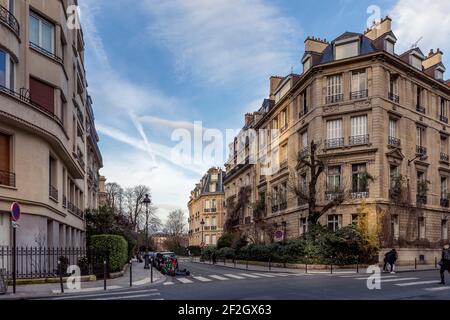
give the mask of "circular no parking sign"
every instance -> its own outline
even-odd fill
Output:
[[[20,208],[20,206],[17,202],[13,202],[11,206],[11,213],[13,221],[18,221],[20,218],[21,213]]]

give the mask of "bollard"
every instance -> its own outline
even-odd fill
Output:
[[[270,272],[271,270],[271,260],[269,257],[269,261],[268,266]]]
[[[62,273],[62,267],[60,259],[58,259],[58,266],[60,282],[61,293],[64,293],[64,289]]]
[[[106,279],[107,275],[107,262],[108,261],[104,260],[104,271],[103,269],[104,273],[104,289],[106,292],[107,288],[107,283]]]
[[[333,260],[332,262],[333,257],[331,257],[330,264],[330,273],[333,274]]]
[[[309,272],[308,271],[308,269],[307,258],[309,257],[305,256],[305,273]]]
[[[151,264],[150,269],[151,271],[150,270],[151,274],[151,283],[153,283],[153,258],[151,258]]]
[[[417,258],[415,258],[414,265],[416,271],[417,269]]]
[[[246,261],[246,270],[248,270],[248,258]]]
[[[435,269],[437,269],[437,257],[435,257]]]
[[[357,257],[356,268],[356,272],[359,273],[359,257]]]
[[[132,287],[132,262],[130,259],[130,266],[129,264],[130,270],[130,287]]]

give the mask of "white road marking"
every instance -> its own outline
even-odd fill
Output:
[[[148,292],[153,292],[158,290],[156,289],[147,289],[145,290],[139,290],[129,291],[117,292],[107,293],[109,292],[95,294],[77,295],[58,297],[52,298],[52,300],[58,300],[71,299],[82,298],[97,297],[104,296],[109,295],[107,296],[116,295],[120,295],[133,293]]]
[[[133,299],[147,297],[154,296],[158,296],[161,294],[159,293],[149,293],[151,294],[146,294],[134,295],[126,296],[112,297],[93,299],[94,300],[120,300]]]
[[[251,274],[242,273],[238,274],[241,275],[245,277],[254,278],[260,278],[260,276],[253,275]]]
[[[171,281],[167,282],[164,282],[163,285],[174,285],[174,282],[169,282]]]
[[[236,279],[245,279],[244,277],[232,274],[224,274],[224,276]]]
[[[133,285],[138,286],[146,284],[151,282],[151,279],[149,278],[144,278],[144,279],[137,281],[133,282]]]
[[[432,280],[430,281],[422,281],[412,282],[404,283],[394,284],[397,286],[410,286],[426,284],[431,284],[435,283],[436,285],[437,281],[438,280]]]
[[[213,280],[200,276],[195,276],[192,278],[194,278],[202,282],[209,282]]]
[[[223,277],[222,277],[218,275],[209,275],[209,277],[219,280],[223,281],[227,280],[231,280],[230,279]]]
[[[398,276],[393,275],[391,276],[381,276],[381,281],[383,281],[383,279],[396,278],[400,277]],[[370,276],[368,277],[354,278],[357,280],[367,280],[371,277]]]
[[[425,288],[425,290],[430,291],[437,291],[450,290],[450,286],[443,286],[441,287]],[[436,283],[438,283],[437,281]]]
[[[194,282],[186,278],[176,278],[178,281],[183,283],[185,284],[192,283]]]
[[[281,277],[286,277],[291,275],[292,274],[282,273],[267,273],[270,275]]]
[[[275,277],[275,276],[263,273],[252,273],[253,275],[257,275],[259,276],[272,278]]]
[[[404,278],[390,279],[384,280],[382,279],[381,281],[382,283],[389,282],[403,281],[416,280],[420,278],[416,278],[412,277],[410,278]]]
[[[73,290],[65,289],[65,294],[77,293],[90,292],[100,291],[104,291],[104,287],[94,287],[90,288],[87,288],[76,290],[77,289]],[[120,286],[107,286],[107,290],[119,289],[123,288]],[[52,293],[57,294],[61,294],[61,290],[52,290]]]

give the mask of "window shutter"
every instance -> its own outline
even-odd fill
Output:
[[[3,134],[0,133],[0,171],[10,171],[10,136]]]
[[[50,113],[54,114],[54,88],[40,81],[30,77],[30,93],[31,101],[44,109]]]

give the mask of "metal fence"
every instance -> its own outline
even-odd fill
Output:
[[[93,262],[98,259],[98,255],[84,248],[56,248],[34,247],[18,247],[15,249],[16,263],[16,278],[19,279],[45,278],[50,277],[55,277],[59,275],[58,260],[61,260],[61,265],[64,275],[68,265],[77,265],[82,269],[82,273],[91,273]],[[9,247],[0,247],[0,269],[5,269],[8,278],[12,278],[13,268],[13,249]]]

